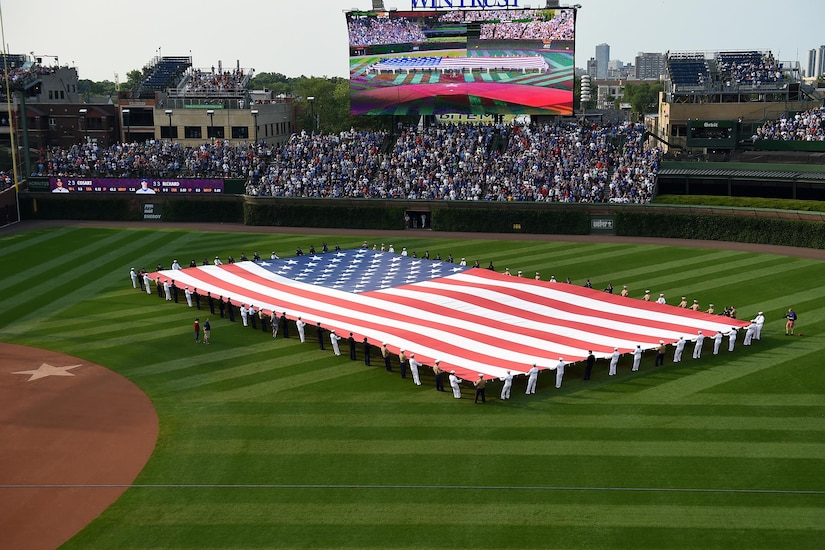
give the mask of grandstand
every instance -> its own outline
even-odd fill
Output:
[[[703,54],[678,54],[667,57],[667,66],[669,78],[674,86],[699,86],[704,84],[708,80],[709,74],[709,70]]]
[[[141,82],[133,92],[133,97],[139,99],[154,99],[156,92],[164,91],[165,89],[176,86],[178,82],[186,70],[192,66],[192,61],[191,57],[165,56],[153,60],[144,70],[147,74],[146,78]]]

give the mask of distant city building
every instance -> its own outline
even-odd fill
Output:
[[[825,45],[821,45],[816,51],[815,72],[811,76],[817,77],[822,76],[825,72]]]
[[[597,62],[595,58],[590,58],[587,63],[587,74],[591,76],[591,77],[595,79],[597,74]]]
[[[658,80],[667,75],[667,67],[665,54],[656,52],[640,52],[635,58],[635,71],[634,75],[637,80]]]
[[[596,74],[596,78],[601,79],[607,78],[610,56],[610,46],[605,43],[595,46]]]
[[[816,77],[817,75],[816,65],[817,51],[816,49],[809,50],[805,72],[805,77]]]

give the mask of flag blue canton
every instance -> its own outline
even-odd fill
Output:
[[[354,293],[360,293],[421,282],[451,275],[465,271],[469,267],[438,260],[430,260],[405,256],[396,253],[358,249],[311,255],[305,255],[286,259],[259,261],[258,265],[277,275],[301,282]]]

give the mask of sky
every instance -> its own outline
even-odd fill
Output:
[[[352,8],[371,9],[372,0],[141,0],[137,2],[110,0],[0,0],[6,47],[10,54],[33,52],[49,64],[57,56],[60,64],[77,67],[80,79],[125,81],[127,72],[142,68],[158,55],[191,56],[196,68],[239,66],[259,72],[277,72],[290,76],[348,76],[347,37],[344,12]],[[799,61],[803,70],[807,68],[807,51],[825,44],[825,2],[821,0],[694,0],[683,2],[672,0],[579,0],[561,5],[581,4],[577,19],[576,67],[585,67],[597,44],[610,44],[610,58],[632,63],[638,52],[709,51],[746,49],[771,50],[779,61]],[[385,0],[385,8],[410,9],[411,0]],[[544,0],[518,0],[520,7],[544,7]]]

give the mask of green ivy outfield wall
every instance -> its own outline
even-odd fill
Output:
[[[734,209],[727,210],[717,209],[712,212],[701,213],[688,211],[678,212],[668,212],[644,209],[635,211],[627,210],[616,212],[615,219],[617,229],[616,234],[622,236],[670,238],[726,241],[820,249],[825,249],[825,222],[821,218],[816,222],[816,216],[794,216],[787,213],[769,212],[744,214]]]
[[[587,234],[589,230],[589,210],[578,205],[552,205],[533,203],[493,203],[438,201],[411,201],[363,199],[280,199],[247,197],[244,205],[245,223],[249,225],[267,225],[301,227],[318,227],[364,229],[399,229],[412,228],[410,220],[419,220],[422,214],[427,218],[425,228],[437,231],[448,231],[508,233]]]
[[[167,222],[241,223],[252,226],[266,226],[396,230],[412,228],[408,220],[426,216],[426,230],[489,233],[581,235],[594,234],[712,240],[784,245],[825,249],[825,213],[717,206],[659,205],[503,203],[441,201],[416,201],[353,199],[288,199],[232,195],[151,197],[104,195],[80,195],[22,192],[20,196],[22,219],[122,220],[130,221]]]

